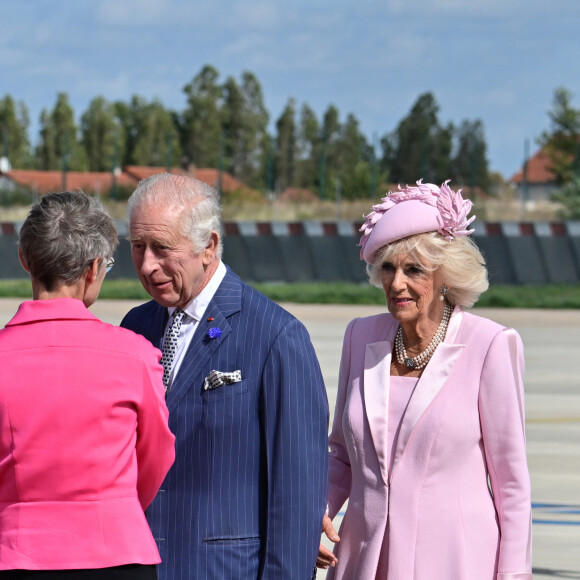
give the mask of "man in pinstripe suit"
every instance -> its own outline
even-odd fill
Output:
[[[318,551],[322,518],[326,505],[328,404],[318,362],[305,327],[290,314],[247,285],[221,262],[221,225],[218,192],[201,182],[182,176],[160,174],[141,182],[129,201],[129,226],[132,257],[142,284],[153,300],[128,312],[121,325],[145,336],[157,347],[170,346],[164,354],[170,427],[176,436],[176,461],[147,514],[163,560],[158,572],[161,580],[310,580]]]

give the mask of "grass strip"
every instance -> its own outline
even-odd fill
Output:
[[[338,283],[251,284],[256,288],[276,302],[284,302],[322,304],[363,304],[380,305],[386,303],[383,291],[367,284]],[[523,286],[511,285],[493,286],[481,297],[476,306],[481,307],[570,309],[580,309],[580,284],[567,285],[561,284]],[[105,279],[100,294],[101,299],[147,300],[149,297],[137,279]],[[16,280],[0,280],[0,297],[7,297],[29,299],[31,295],[30,281],[25,279]]]

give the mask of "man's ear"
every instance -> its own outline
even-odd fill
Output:
[[[216,256],[219,243],[219,234],[215,231],[211,231],[210,239],[204,250],[203,255],[203,262],[206,267],[214,261]]]
[[[24,270],[28,273],[30,273],[30,270],[27,264],[26,263],[20,247],[18,249],[18,255],[20,263]]]

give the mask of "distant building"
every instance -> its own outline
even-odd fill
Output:
[[[168,171],[163,167],[127,166],[113,175],[113,172],[102,172],[48,171],[13,169],[8,171],[0,171],[0,190],[14,191],[23,188],[39,195],[66,190],[72,191],[79,190],[98,195],[108,195],[113,189],[113,185],[130,192],[135,189],[139,181],[152,175]],[[216,188],[225,193],[236,191],[252,191],[243,183],[228,173],[209,168],[191,168],[187,170],[175,168],[170,169],[170,173],[185,175],[196,178]]]
[[[557,186],[555,178],[553,162],[545,150],[541,149],[529,159],[527,165],[527,192],[524,180],[524,174],[523,167],[510,178],[509,182],[515,186],[518,199],[530,201],[549,201],[551,193]]]
[[[251,190],[245,184],[228,173],[217,169],[209,168],[197,168],[192,165],[185,170],[178,168],[172,168],[168,171],[171,173],[189,176],[204,182],[222,192],[227,193],[238,191]],[[166,172],[167,168],[161,167],[131,166],[126,166],[123,171],[137,182],[158,173]]]
[[[40,195],[66,190],[71,191],[81,190],[99,195],[111,191],[113,184],[113,174],[109,172],[84,172],[68,171],[64,174],[60,171],[49,171],[13,169],[5,173],[0,173],[0,188],[11,190],[25,188]],[[122,172],[116,176],[116,185],[120,187],[134,188],[136,184],[134,179]]]

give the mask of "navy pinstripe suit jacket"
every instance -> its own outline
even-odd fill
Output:
[[[160,550],[162,563],[158,568],[160,580],[311,580],[319,544],[322,518],[327,500],[328,403],[319,365],[307,331],[302,324],[286,311],[244,283],[229,269],[198,327],[167,397],[171,429],[176,436],[176,460],[155,500],[146,513]],[[123,326],[143,335],[159,348],[168,316],[166,309],[151,301],[130,311],[122,322]],[[203,391],[203,380],[212,370],[241,371],[242,382]],[[216,326],[223,332],[219,338],[209,338],[208,329]]]

